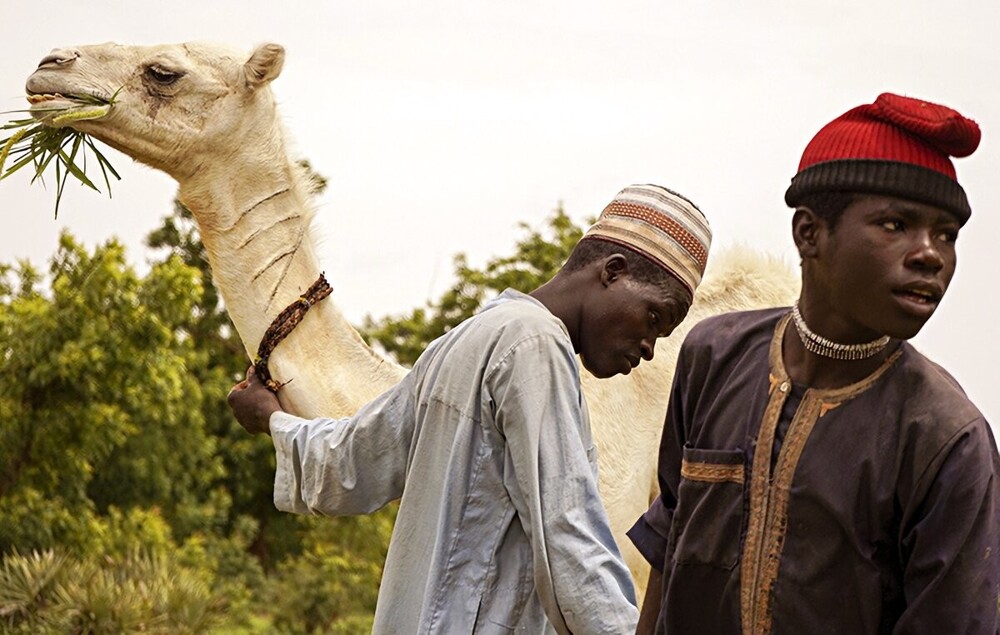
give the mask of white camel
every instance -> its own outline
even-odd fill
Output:
[[[285,55],[282,46],[264,43],[248,55],[217,46],[198,43],[149,46],[105,44],[56,49],[44,58],[25,86],[34,108],[87,107],[79,98],[115,99],[107,115],[99,119],[61,121],[104,142],[140,162],[167,173],[179,183],[179,199],[192,211],[208,255],[214,281],[251,357],[272,318],[314,283],[322,270],[310,231],[309,186],[294,159],[290,157],[269,85],[281,72]],[[798,281],[786,265],[768,256],[739,248],[711,255],[708,270],[686,322],[659,346],[655,359],[627,377],[598,381],[584,371],[583,377],[600,464],[600,486],[614,532],[642,593],[647,567],[624,534],[656,494],[656,452],[678,347],[688,329],[701,318],[726,311],[789,304],[797,295]],[[330,299],[320,302],[272,355],[270,366],[276,381],[295,379],[280,391],[282,407],[304,417],[348,415],[396,382],[408,371],[369,349]]]

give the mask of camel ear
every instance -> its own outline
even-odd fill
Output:
[[[276,79],[280,74],[283,66],[285,54],[284,48],[277,44],[269,43],[258,46],[244,66],[244,70],[248,87],[255,88],[262,86]]]

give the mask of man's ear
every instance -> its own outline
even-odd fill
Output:
[[[620,254],[613,254],[602,260],[601,277],[601,281],[604,286],[607,286],[629,273],[628,268],[628,263],[624,256]]]
[[[817,253],[820,232],[826,229],[826,223],[812,210],[805,206],[796,208],[793,215],[792,224],[793,239],[795,243],[801,259],[814,258]]]

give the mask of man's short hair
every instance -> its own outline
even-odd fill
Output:
[[[797,207],[804,207],[808,208],[824,221],[828,228],[832,231],[836,228],[845,210],[863,194],[852,192],[836,190],[816,192],[802,195],[798,200]]]
[[[570,272],[582,269],[593,262],[598,261],[615,254],[620,254],[625,258],[629,273],[636,281],[659,286],[670,285],[676,285],[686,289],[683,283],[661,265],[633,249],[610,241],[594,238],[588,238],[580,241],[574,248],[563,267],[564,271]]]

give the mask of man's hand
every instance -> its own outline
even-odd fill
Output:
[[[248,369],[246,379],[233,387],[227,397],[227,401],[240,425],[251,433],[269,433],[269,420],[272,413],[281,409],[280,404],[275,394],[266,387],[255,374],[253,366]]]

